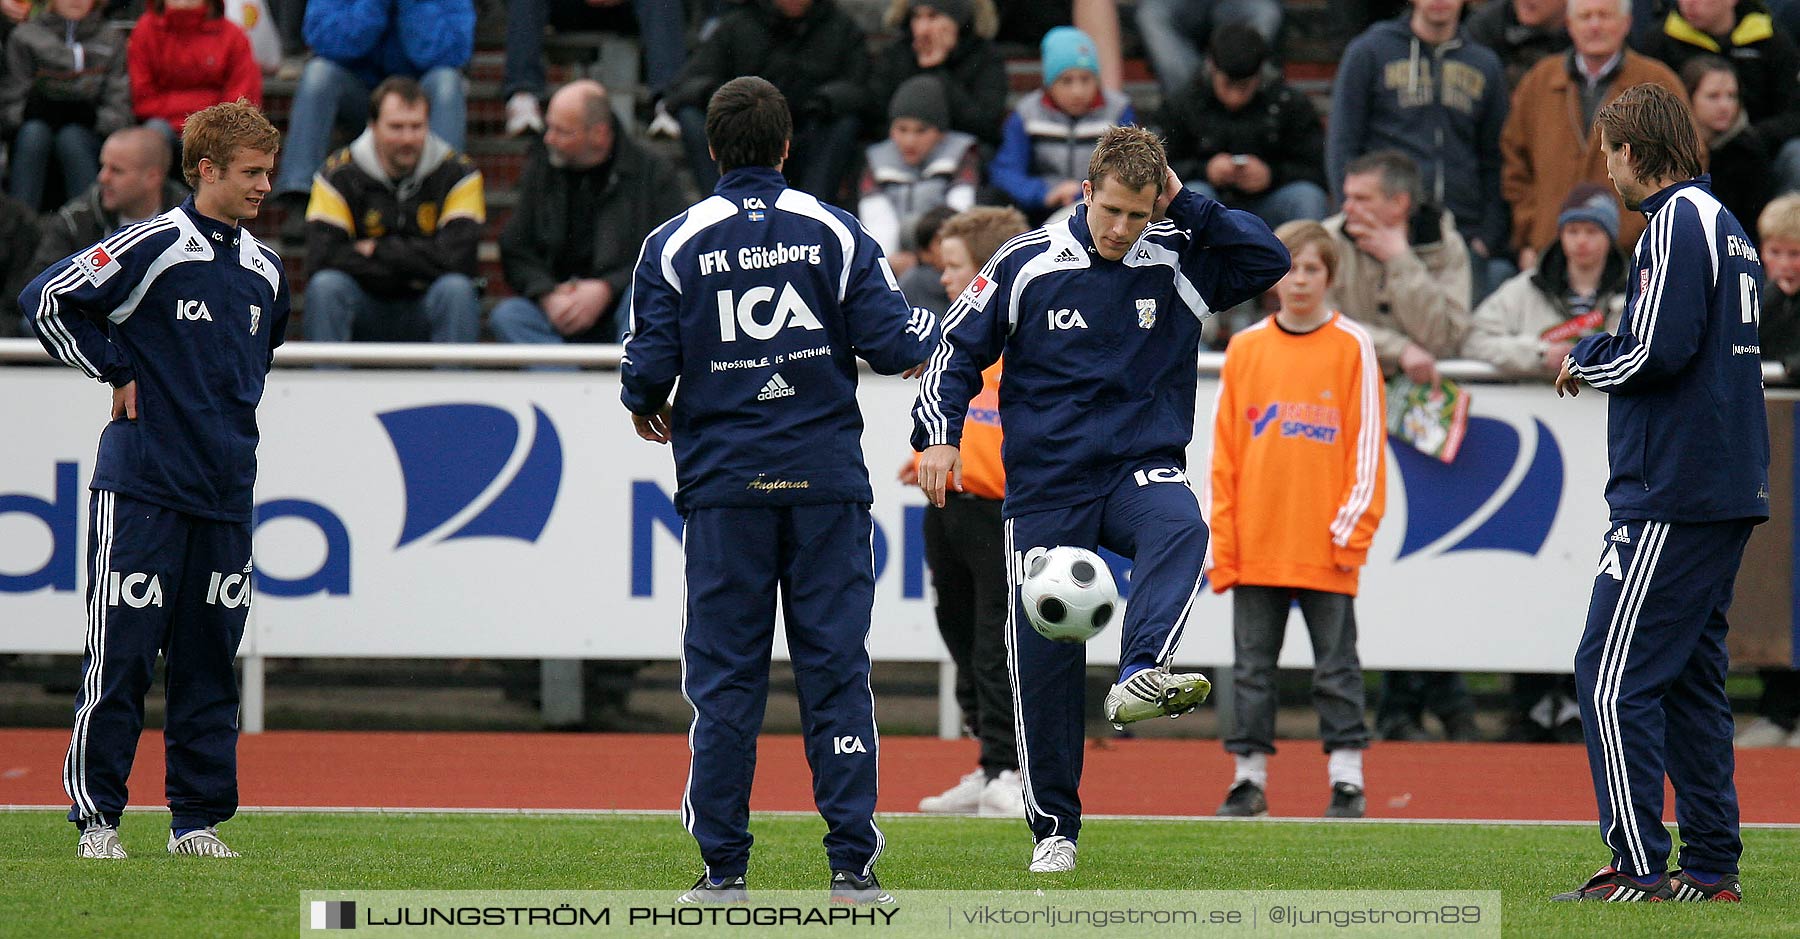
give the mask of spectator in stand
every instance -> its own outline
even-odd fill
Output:
[[[1537,255],[1558,238],[1558,209],[1573,187],[1585,181],[1610,188],[1607,166],[1593,121],[1597,109],[1634,85],[1652,81],[1680,94],[1680,80],[1665,66],[1624,46],[1630,27],[1625,0],[1570,0],[1568,24],[1575,46],[1567,54],[1539,62],[1520,83],[1502,133],[1503,191],[1512,211],[1512,236],[1522,269],[1536,267]],[[1621,249],[1631,250],[1647,223],[1641,213],[1631,212],[1616,229]]]
[[[643,241],[658,225],[683,211],[687,204],[671,166],[653,158],[629,137],[612,111],[605,88],[593,80],[577,80],[560,89],[550,98],[542,147],[532,149],[517,188],[531,197],[522,199],[500,237],[501,260],[507,281],[516,295],[501,301],[491,312],[490,327],[500,342],[617,342],[627,323],[631,278]]]
[[[1509,212],[1501,191],[1500,135],[1509,103],[1500,60],[1490,49],[1470,43],[1458,26],[1464,0],[1417,0],[1405,16],[1375,24],[1351,42],[1342,59],[1333,88],[1327,150],[1328,179],[1340,197],[1347,166],[1358,156],[1383,149],[1396,149],[1412,157],[1425,179],[1424,201],[1450,210],[1469,252],[1476,300],[1516,271],[1507,256]]]
[[[1470,41],[1490,48],[1498,55],[1503,65],[1509,92],[1515,89],[1526,73],[1542,59],[1562,53],[1570,48],[1571,42],[1565,23],[1568,0],[1488,0],[1465,19],[1464,28]]]
[[[972,135],[944,129],[948,123],[948,102],[942,82],[936,75],[918,75],[899,86],[889,106],[890,138],[866,149],[867,167],[860,186],[859,220],[883,250],[897,274],[903,274],[919,263],[920,245],[910,238],[919,219],[926,211],[945,206],[960,212],[973,206],[981,174],[977,143]]]
[[[720,175],[707,143],[705,112],[712,93],[738,76],[768,76],[791,106],[794,124],[789,154],[781,169],[792,186],[829,202],[837,202],[857,155],[857,134],[868,99],[869,56],[865,34],[834,0],[751,0],[726,13],[708,38],[694,49],[665,99],[668,111],[677,117],[690,168],[703,192],[712,192]],[[894,88],[880,92],[880,107],[884,107]]]
[[[1265,50],[1275,49],[1283,20],[1282,4],[1275,0],[1138,0],[1135,19],[1149,60],[1165,96],[1173,98],[1194,83],[1202,63],[1202,49],[1216,55],[1218,30],[1228,25],[1243,26],[1258,35]]]
[[[1102,87],[1117,91],[1124,90],[1122,62],[1119,0],[973,0],[975,30],[980,34],[1000,42],[1030,47],[1039,44],[1046,33],[1057,26],[1072,25],[1092,37],[1098,47]],[[902,20],[912,0],[891,0],[890,27]]]
[[[1787,193],[1772,200],[1760,215],[1757,226],[1760,240],[1760,257],[1765,269],[1765,282],[1761,297],[1759,332],[1762,360],[1782,363],[1790,383],[1800,381],[1800,193]]]
[[[1324,160],[1319,116],[1308,98],[1290,87],[1269,68],[1269,50],[1261,35],[1244,23],[1228,23],[1213,31],[1208,59],[1190,88],[1166,101],[1162,116],[1171,166],[1189,187],[1234,208],[1254,212],[1273,228],[1291,220],[1324,218],[1330,204],[1324,188]]]
[[[108,137],[101,150],[101,166],[96,182],[45,220],[33,262],[35,275],[78,250],[94,245],[124,226],[149,219],[179,205],[189,195],[186,186],[169,176],[173,151],[164,134],[154,128],[139,126],[116,131]]]
[[[544,123],[539,101],[545,91],[544,33],[547,25],[559,30],[599,31],[632,34],[640,36],[645,80],[654,98],[660,100],[670,89],[682,68],[686,53],[684,5],[676,0],[507,0],[503,95],[506,99],[506,134],[513,136],[544,131]]]
[[[467,157],[428,130],[430,100],[416,80],[393,76],[378,84],[368,103],[369,126],[350,146],[333,155],[315,177],[306,225],[308,266],[314,270],[308,285],[303,330],[306,339],[317,341],[398,341],[475,342],[479,337],[481,306],[474,281],[478,266],[477,250],[486,220],[482,174]]]
[[[35,212],[42,212],[49,167],[54,160],[61,173],[65,198],[84,192],[97,176],[101,138],[132,123],[130,86],[126,71],[127,36],[123,27],[106,19],[93,0],[50,0],[47,6],[16,27],[6,40],[5,67],[0,72],[0,139],[12,139],[9,192]]]
[[[466,80],[461,71],[473,53],[475,14],[473,0],[308,0],[305,15],[305,37],[314,54],[304,68],[294,98],[273,196],[288,208],[290,219],[298,216],[314,177],[329,150],[334,127],[350,128],[374,119],[369,111],[370,90],[391,75],[414,79],[429,101],[431,135],[454,150],[463,150],[466,124]],[[291,222],[283,235],[293,234]]]
[[[1715,55],[1695,56],[1682,67],[1681,78],[1687,92],[1700,139],[1705,148],[1713,195],[1738,219],[1758,219],[1771,198],[1771,150],[1759,131],[1751,125],[1741,104],[1737,74],[1729,62]]]
[[[1800,64],[1800,55],[1792,38],[1777,26],[1761,0],[1681,0],[1662,21],[1662,29],[1644,40],[1640,50],[1680,72],[1689,60],[1708,53],[1730,60],[1738,76],[1740,102],[1753,126],[1775,151],[1775,183],[1779,192],[1800,189]]]
[[[1339,265],[1331,286],[1331,305],[1364,325],[1385,374],[1400,370],[1420,385],[1438,382],[1437,360],[1457,353],[1469,329],[1469,253],[1449,213],[1421,199],[1423,185],[1417,165],[1402,151],[1384,150],[1360,156],[1347,165],[1343,185],[1343,211],[1322,223],[1338,241]],[[1438,716],[1451,739],[1475,739],[1474,705],[1460,674],[1439,672],[1387,672],[1377,716],[1377,731],[1386,739],[1412,740],[1429,739],[1421,721],[1427,709]]]
[[[1342,212],[1323,223],[1339,242],[1338,272],[1332,281],[1332,305],[1368,328],[1385,373],[1402,371],[1421,385],[1439,381],[1436,359],[1456,355],[1470,327],[1468,253],[1448,212],[1421,200],[1422,181],[1416,164],[1402,152],[1387,149],[1356,158],[1346,169]]]
[[[877,53],[870,80],[872,91],[869,107],[879,108],[906,79],[918,74],[939,74],[950,93],[950,129],[972,134],[988,148],[1000,146],[1002,125],[1007,113],[1008,87],[1005,63],[999,51],[986,36],[992,35],[991,29],[984,30],[976,11],[985,8],[984,0],[923,0],[894,4],[884,22],[900,31],[892,43]]]
[[[913,227],[912,242],[918,246],[918,263],[899,276],[900,288],[910,304],[927,309],[941,317],[948,309],[951,301],[942,277],[946,264],[942,247],[942,227],[946,221],[959,213],[944,204],[923,213]]]
[[[1464,357],[1486,361],[1510,377],[1554,379],[1577,339],[1614,330],[1625,303],[1625,258],[1616,248],[1621,215],[1612,189],[1584,181],[1568,194],[1557,217],[1558,237],[1541,255],[1535,267],[1511,278],[1477,308],[1463,351]]]
[[[1044,87],[1022,98],[1006,121],[1001,146],[990,167],[990,178],[1035,224],[1062,210],[1073,211],[1072,206],[1080,200],[1089,160],[1101,135],[1111,127],[1135,123],[1135,113],[1127,95],[1101,88],[1097,52],[1091,39],[1072,26],[1051,29],[1040,44]]]
[[[178,150],[182,128],[190,114],[217,103],[244,100],[260,108],[262,104],[262,75],[244,30],[223,16],[223,0],[149,0],[148,8],[138,20],[129,40],[128,61],[133,109],[139,119],[166,134],[173,148]]]

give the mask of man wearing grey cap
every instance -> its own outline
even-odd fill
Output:
[[[1557,215],[1557,238],[1543,253],[1536,267],[1510,278],[1475,310],[1473,328],[1462,349],[1465,357],[1486,361],[1512,377],[1554,378],[1575,342],[1585,336],[1615,329],[1625,301],[1625,260],[1615,248],[1621,217],[1613,193],[1595,184],[1581,183],[1570,192]],[[1560,722],[1552,712],[1544,722],[1552,729]]]

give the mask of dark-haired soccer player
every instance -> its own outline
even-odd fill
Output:
[[[1556,382],[1557,391],[1576,394],[1583,383],[1609,393],[1608,446],[1610,476],[1604,493],[1611,512],[1585,626],[1575,657],[1577,687],[1603,837],[1612,860],[1581,887],[1553,900],[1739,900],[1741,840],[1734,780],[1733,719],[1725,688],[1727,615],[1737,572],[1753,526],[1769,517],[1768,440],[1758,341],[1760,259],[1742,225],[1712,196],[1691,114],[1681,97],[1655,84],[1630,87],[1595,116],[1609,175],[1628,209],[1643,211],[1650,221],[1633,254],[1627,307],[1618,333],[1593,335],[1576,344]],[[1671,839],[1662,822],[1665,773],[1675,789],[1682,846],[1677,874],[1667,874]]]
[[[127,781],[143,722],[143,705],[159,650],[166,660],[166,795],[172,812],[170,853],[235,858],[215,829],[237,811],[238,690],[233,665],[251,603],[251,517],[258,437],[256,411],[273,356],[287,325],[290,297],[280,259],[238,224],[257,215],[269,186],[281,135],[256,108],[240,102],[214,105],[188,117],[182,136],[182,170],[195,195],[174,209],[120,231],[43,271],[19,297],[39,339],[54,358],[112,386],[111,421],[102,433],[91,485],[87,630],[83,670],[64,778],[83,858],[125,858],[116,828],[127,801]]]
[[[1172,674],[1170,664],[1201,587],[1208,532],[1186,474],[1186,452],[1194,427],[1201,317],[1259,295],[1288,272],[1289,254],[1261,220],[1181,187],[1156,136],[1138,127],[1120,127],[1103,134],[1090,161],[1079,207],[1073,217],[1015,237],[994,255],[951,307],[944,325],[945,340],[932,355],[914,412],[913,446],[921,451],[920,486],[938,507],[961,468],[960,443],[969,403],[981,386],[981,371],[1005,353],[1000,396],[1004,443],[1006,542],[1014,592],[1032,555],[1054,546],[1106,547],[1134,559],[1132,594],[1124,617],[1119,679],[1104,700],[1107,720],[1120,724],[1189,711],[1205,700],[1211,685],[1200,673]],[[1027,814],[1036,843],[1030,870],[1047,873],[1073,870],[1081,821],[1079,790],[1083,754],[1085,648],[1047,640],[1031,628],[1016,598],[1007,637]]]
[[[777,595],[781,597],[817,806],[830,827],[824,839],[834,901],[889,902],[873,872],[884,838],[874,823],[878,749],[866,644],[873,599],[871,488],[860,445],[863,424],[856,397],[858,355],[886,375],[921,364],[939,337],[934,316],[908,306],[880,249],[852,216],[786,184],[781,171],[793,130],[787,102],[771,83],[745,76],[726,83],[711,97],[705,122],[709,147],[723,174],[714,194],[662,225],[646,241],[635,273],[630,328],[621,369],[622,397],[642,438],[674,445],[687,581],[683,641],[683,691],[696,712],[690,732],[692,764],[682,805],[683,821],[698,843],[706,869],[683,902],[743,900],[751,843],[747,806],[766,698]]]

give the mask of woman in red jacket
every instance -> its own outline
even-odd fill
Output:
[[[165,125],[179,151],[179,138],[188,115],[214,104],[245,99],[260,108],[262,103],[262,77],[243,29],[223,16],[223,0],[152,0],[132,31],[127,54],[134,114],[143,122]]]

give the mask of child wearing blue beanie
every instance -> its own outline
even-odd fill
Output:
[[[1087,166],[1098,138],[1110,127],[1136,121],[1128,97],[1100,86],[1098,50],[1091,36],[1072,26],[1059,26],[1045,34],[1041,47],[1043,87],[1020,100],[1005,123],[1002,144],[990,167],[991,179],[1037,224],[1080,198],[1080,182],[1087,177]]]

